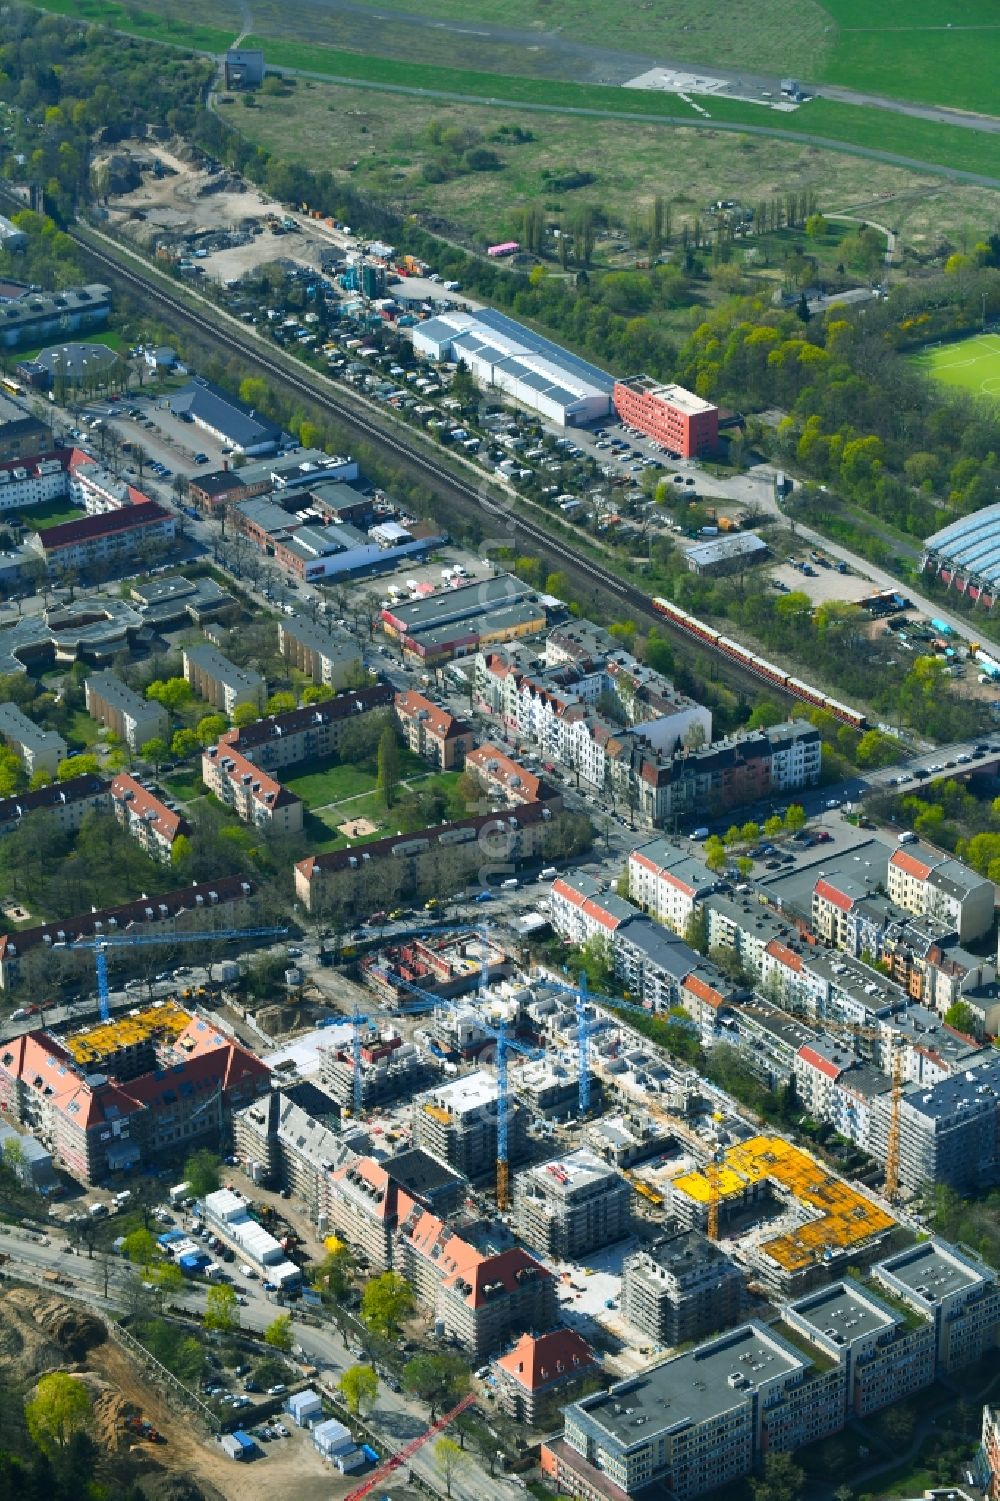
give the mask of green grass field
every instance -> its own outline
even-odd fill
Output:
[[[64,499],[47,501],[19,512],[27,527],[33,530],[42,531],[63,523],[82,519],[85,513],[82,507],[73,506]]]
[[[370,792],[375,787],[375,780],[367,771],[353,765],[335,765],[317,764],[306,766],[294,775],[283,779],[283,784],[303,800],[310,809],[316,809]]]
[[[927,350],[915,357],[916,362],[939,382],[991,399],[1000,407],[1000,334],[987,333]]]

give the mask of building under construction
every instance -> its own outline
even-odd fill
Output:
[[[498,1087],[495,1077],[482,1069],[431,1089],[413,1101],[413,1146],[422,1148],[472,1181],[496,1173],[498,1153]],[[508,1161],[513,1164],[525,1156],[527,1148],[527,1112],[511,1098],[507,1109]]]
[[[613,1244],[629,1233],[631,1190],[623,1176],[586,1148],[532,1167],[518,1175],[514,1182],[514,1226],[519,1237],[540,1254],[563,1261],[575,1259],[597,1248]]]
[[[161,1049],[172,1049],[191,1022],[191,1015],[172,1000],[154,1002],[147,1007],[131,1011],[125,1015],[93,1026],[65,1037],[63,1043],[75,1062],[88,1073],[102,1072],[114,1075],[118,1080],[130,1080],[156,1069]]]
[[[767,1285],[782,1293],[808,1285],[821,1274],[829,1274],[848,1264],[869,1259],[886,1239],[896,1223],[889,1214],[800,1149],[779,1137],[759,1136],[728,1149],[721,1160],[675,1178],[671,1184],[671,1211],[684,1225],[706,1227],[716,1206],[720,1224],[752,1209],[753,1205],[776,1199],[801,1221],[785,1233],[759,1241],[750,1251],[753,1269]]]
[[[475,930],[466,933],[427,935],[387,947],[361,961],[361,970],[364,980],[386,1006],[404,1009],[412,996],[411,986],[446,999],[464,995],[478,988],[482,980],[496,980],[510,974],[511,960],[501,945]]]
[[[361,1049],[361,1107],[366,1110],[385,1105],[428,1087],[438,1075],[439,1066],[433,1058],[396,1034],[384,1033],[365,1039]],[[320,1072],[321,1083],[341,1108],[348,1111],[355,1109],[355,1069],[352,1051],[349,1047],[331,1047],[323,1051]]]
[[[661,1345],[670,1347],[701,1338],[740,1322],[744,1280],[736,1266],[697,1229],[682,1230],[675,1222],[661,1238],[626,1257],[623,1270],[622,1313],[632,1326]]]

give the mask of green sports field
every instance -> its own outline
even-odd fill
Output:
[[[938,346],[923,352],[915,358],[920,365],[942,383],[958,387],[976,395],[989,397],[1000,405],[1000,334],[986,333],[957,342]]]

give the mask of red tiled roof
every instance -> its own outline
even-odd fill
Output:
[[[45,552],[51,552],[105,535],[139,529],[171,519],[169,513],[155,501],[144,500],[133,505],[68,522],[48,528],[39,534]]]
[[[472,727],[465,721],[457,718],[418,692],[410,690],[396,692],[394,703],[396,711],[401,719],[409,721],[419,717],[427,730],[439,739],[446,740],[472,734]]]
[[[842,1066],[826,1058],[808,1045],[805,1045],[798,1050],[797,1056],[828,1078],[836,1080],[844,1070]]]
[[[170,843],[188,827],[181,815],[171,810],[159,799],[128,773],[122,773],[115,777],[111,785],[111,796],[115,801],[127,804],[128,808],[153,826],[158,834]]]
[[[682,983],[689,992],[705,1003],[716,1009],[720,1007],[725,1003],[725,999],[720,992],[697,975],[693,973],[687,976]]]
[[[835,906],[840,910],[845,912],[850,911],[853,902],[851,898],[839,890],[826,879],[819,879],[816,884],[814,890],[815,895]]]
[[[777,939],[773,939],[766,946],[766,953],[797,973],[801,973],[803,966],[803,962],[800,956]]]
[[[478,773],[486,780],[500,783],[506,792],[512,792],[525,801],[537,800],[544,795],[545,785],[542,778],[514,760],[493,743],[487,743],[473,750],[466,757],[466,767]],[[495,767],[491,767],[490,762],[496,762]]]
[[[203,760],[207,765],[216,767],[222,776],[242,790],[249,789],[253,801],[270,811],[276,808],[289,806],[302,800],[274,777],[246,757],[233,746],[227,746],[223,751],[221,741],[219,745],[204,753]],[[224,764],[227,760],[232,762],[232,766]]]
[[[523,1334],[511,1350],[493,1362],[528,1391],[535,1392],[561,1379],[586,1370],[597,1364],[596,1356],[581,1336],[569,1329],[557,1329],[538,1336]]]
[[[911,854],[905,849],[897,849],[893,854],[889,863],[909,875],[924,882],[931,873],[933,866]]]
[[[499,1284],[507,1295],[513,1295],[518,1291],[526,1274],[535,1282],[551,1279],[552,1273],[521,1248],[515,1247],[496,1255],[485,1257],[457,1237],[448,1242],[442,1255],[442,1265],[447,1266],[451,1262],[455,1269],[447,1274],[442,1282],[445,1287],[454,1287],[460,1282],[468,1285],[469,1290],[461,1294],[472,1309],[480,1309],[493,1294],[485,1290]]]

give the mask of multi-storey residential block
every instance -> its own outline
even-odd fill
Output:
[[[0,800],[0,835],[8,834],[21,827],[24,820],[35,814],[48,813],[63,831],[74,832],[91,810],[105,811],[108,805],[109,785],[103,778],[90,773],[85,773],[71,779]]]
[[[743,1275],[720,1249],[697,1230],[682,1230],[673,1224],[662,1237],[625,1257],[621,1304],[623,1316],[635,1328],[664,1347],[673,1347],[721,1331],[738,1322],[743,1298]]]
[[[875,1281],[927,1321],[933,1330],[937,1368],[946,1373],[974,1363],[995,1350],[1000,1340],[1000,1291],[996,1273],[965,1251],[961,1252],[943,1240],[925,1241],[886,1259],[872,1268]]]
[[[413,1100],[413,1145],[420,1147],[468,1178],[476,1179],[495,1172],[497,1159],[498,1086],[495,1078],[483,1070],[437,1086]],[[512,1101],[508,1104],[508,1157],[512,1164],[525,1155],[527,1118],[524,1109]]]
[[[613,1244],[629,1232],[632,1189],[624,1178],[588,1149],[580,1149],[566,1156],[521,1171],[514,1181],[514,1222],[518,1236],[543,1256],[570,1262],[597,1248]]]
[[[523,803],[541,801],[556,809],[562,807],[562,798],[556,788],[494,744],[488,743],[466,752],[465,770],[481,784],[485,793],[502,800],[511,808]]]
[[[640,917],[638,909],[612,891],[607,891],[594,878],[582,872],[559,876],[551,885],[549,900],[552,926],[560,936],[578,946],[596,937],[611,941],[618,929]]]
[[[682,1501],[748,1476],[764,1453],[794,1448],[836,1432],[843,1424],[844,1373],[825,1361],[822,1370],[775,1329],[752,1322],[612,1387],[608,1392],[584,1398],[566,1408],[563,1437],[542,1444],[541,1469],[560,1491],[586,1501],[619,1501],[657,1483]]]
[[[935,1373],[935,1335],[931,1320],[899,1314],[873,1292],[848,1278],[787,1304],[781,1313],[784,1322],[845,1371],[847,1410],[860,1419],[931,1384]]]
[[[190,833],[190,826],[182,816],[171,809],[129,773],[119,773],[112,782],[110,792],[112,808],[120,825],[154,858],[164,862],[170,862],[176,838]]]
[[[27,542],[50,568],[81,570],[119,558],[139,558],[139,550],[145,547],[158,549],[161,557],[175,538],[176,524],[174,516],[155,501],[141,499],[136,502],[113,510],[62,523],[32,534]]]
[[[321,1214],[329,1214],[329,1181],[332,1174],[367,1150],[368,1134],[360,1127],[348,1132],[334,1130],[296,1101],[302,1085],[293,1085],[289,1091],[274,1091],[233,1115],[233,1134],[236,1153],[267,1187],[288,1188],[303,1205],[314,1224]],[[310,1102],[322,1096],[311,1084],[308,1088]],[[331,1113],[335,1107],[332,1100],[326,1102]]]
[[[891,856],[888,871],[888,895],[897,905],[914,914],[931,917],[957,932],[961,941],[966,942],[988,932],[994,921],[995,889],[993,882],[984,879],[956,860],[937,853],[918,843],[901,845]]]
[[[899,1107],[899,1178],[904,1189],[914,1191],[941,1182],[961,1192],[974,1192],[997,1182],[1000,1177],[1000,1059],[987,1054],[983,1061],[971,1060],[971,1067],[941,1079],[930,1087],[909,1082],[903,1089]],[[870,1152],[879,1160],[885,1161],[893,1112],[891,1096],[880,1096],[874,1101],[870,1129]]]
[[[338,691],[358,682],[364,674],[363,654],[355,641],[346,631],[334,630],[297,615],[279,621],[279,647],[286,661],[308,674],[316,684],[326,686]]]
[[[396,692],[394,705],[396,720],[411,751],[419,755],[441,770],[450,770],[462,765],[466,755],[476,745],[472,724],[453,715],[414,689]]]
[[[284,833],[299,832],[303,826],[304,806],[302,800],[267,772],[234,749],[225,747],[225,739],[217,745],[209,748],[202,754],[202,780],[224,805],[231,807],[244,822]]]
[[[224,917],[223,926],[238,927],[247,919],[260,916],[253,883],[239,877],[225,877],[110,908],[95,910],[41,926],[19,929],[0,936],[0,989],[11,989],[24,978],[23,970],[35,953],[70,944],[79,938],[92,938],[102,933],[161,931],[166,945],[176,925],[185,932],[212,925],[205,917],[215,911]],[[68,952],[62,947],[59,963],[90,967],[92,974],[93,956],[88,950]]]
[[[679,934],[683,934],[692,918],[699,911],[705,898],[718,888],[719,882],[703,863],[677,846],[661,839],[632,850],[628,858],[629,895],[640,908]]]
[[[106,671],[92,675],[85,680],[85,697],[87,712],[112,732],[134,752],[139,752],[144,744],[156,738],[165,738],[169,732],[169,718],[162,704],[142,697],[129,688],[113,673]]]
[[[258,673],[235,665],[214,647],[206,643],[197,643],[185,647],[183,651],[183,674],[196,693],[215,708],[230,716],[240,704],[250,704],[261,709],[266,691],[264,681]]]
[[[345,724],[364,714],[388,710],[392,705],[393,691],[390,685],[381,683],[362,689],[338,694],[334,698],[309,706],[262,718],[226,732],[219,741],[219,753],[235,751],[256,765],[273,772],[306,761],[326,758],[336,753]]]
[[[992,1407],[988,1403],[983,1406],[980,1453],[977,1457],[977,1478],[989,1501],[1000,1501],[1000,1408]]]
[[[83,1184],[97,1183],[113,1173],[137,1167],[159,1153],[183,1151],[196,1142],[218,1136],[233,1111],[246,1105],[270,1088],[270,1071],[251,1053],[204,1023],[186,1017],[179,1033],[171,1029],[153,1040],[153,1061],[149,1072],[135,1072],[127,1060],[121,1065],[125,1077],[118,1078],[111,1067],[117,1055],[130,1059],[130,1039],[136,1025],[130,1018],[98,1030],[92,1047],[86,1034],[64,1043],[45,1033],[30,1033],[0,1046],[0,1107],[10,1118],[26,1125],[49,1146],[59,1166]],[[107,1071],[95,1072],[91,1056],[101,1059]],[[117,1049],[118,1033],[126,1047]]]
[[[523,1334],[509,1351],[491,1362],[500,1410],[516,1421],[534,1426],[543,1421],[555,1400],[560,1403],[586,1380],[599,1375],[600,1366],[596,1356],[579,1334],[569,1329],[556,1329],[541,1335]]]
[[[45,730],[32,721],[14,702],[0,703],[0,739],[22,759],[28,777],[32,776],[39,770],[54,774],[58,765],[67,755],[66,741],[54,731]]]

